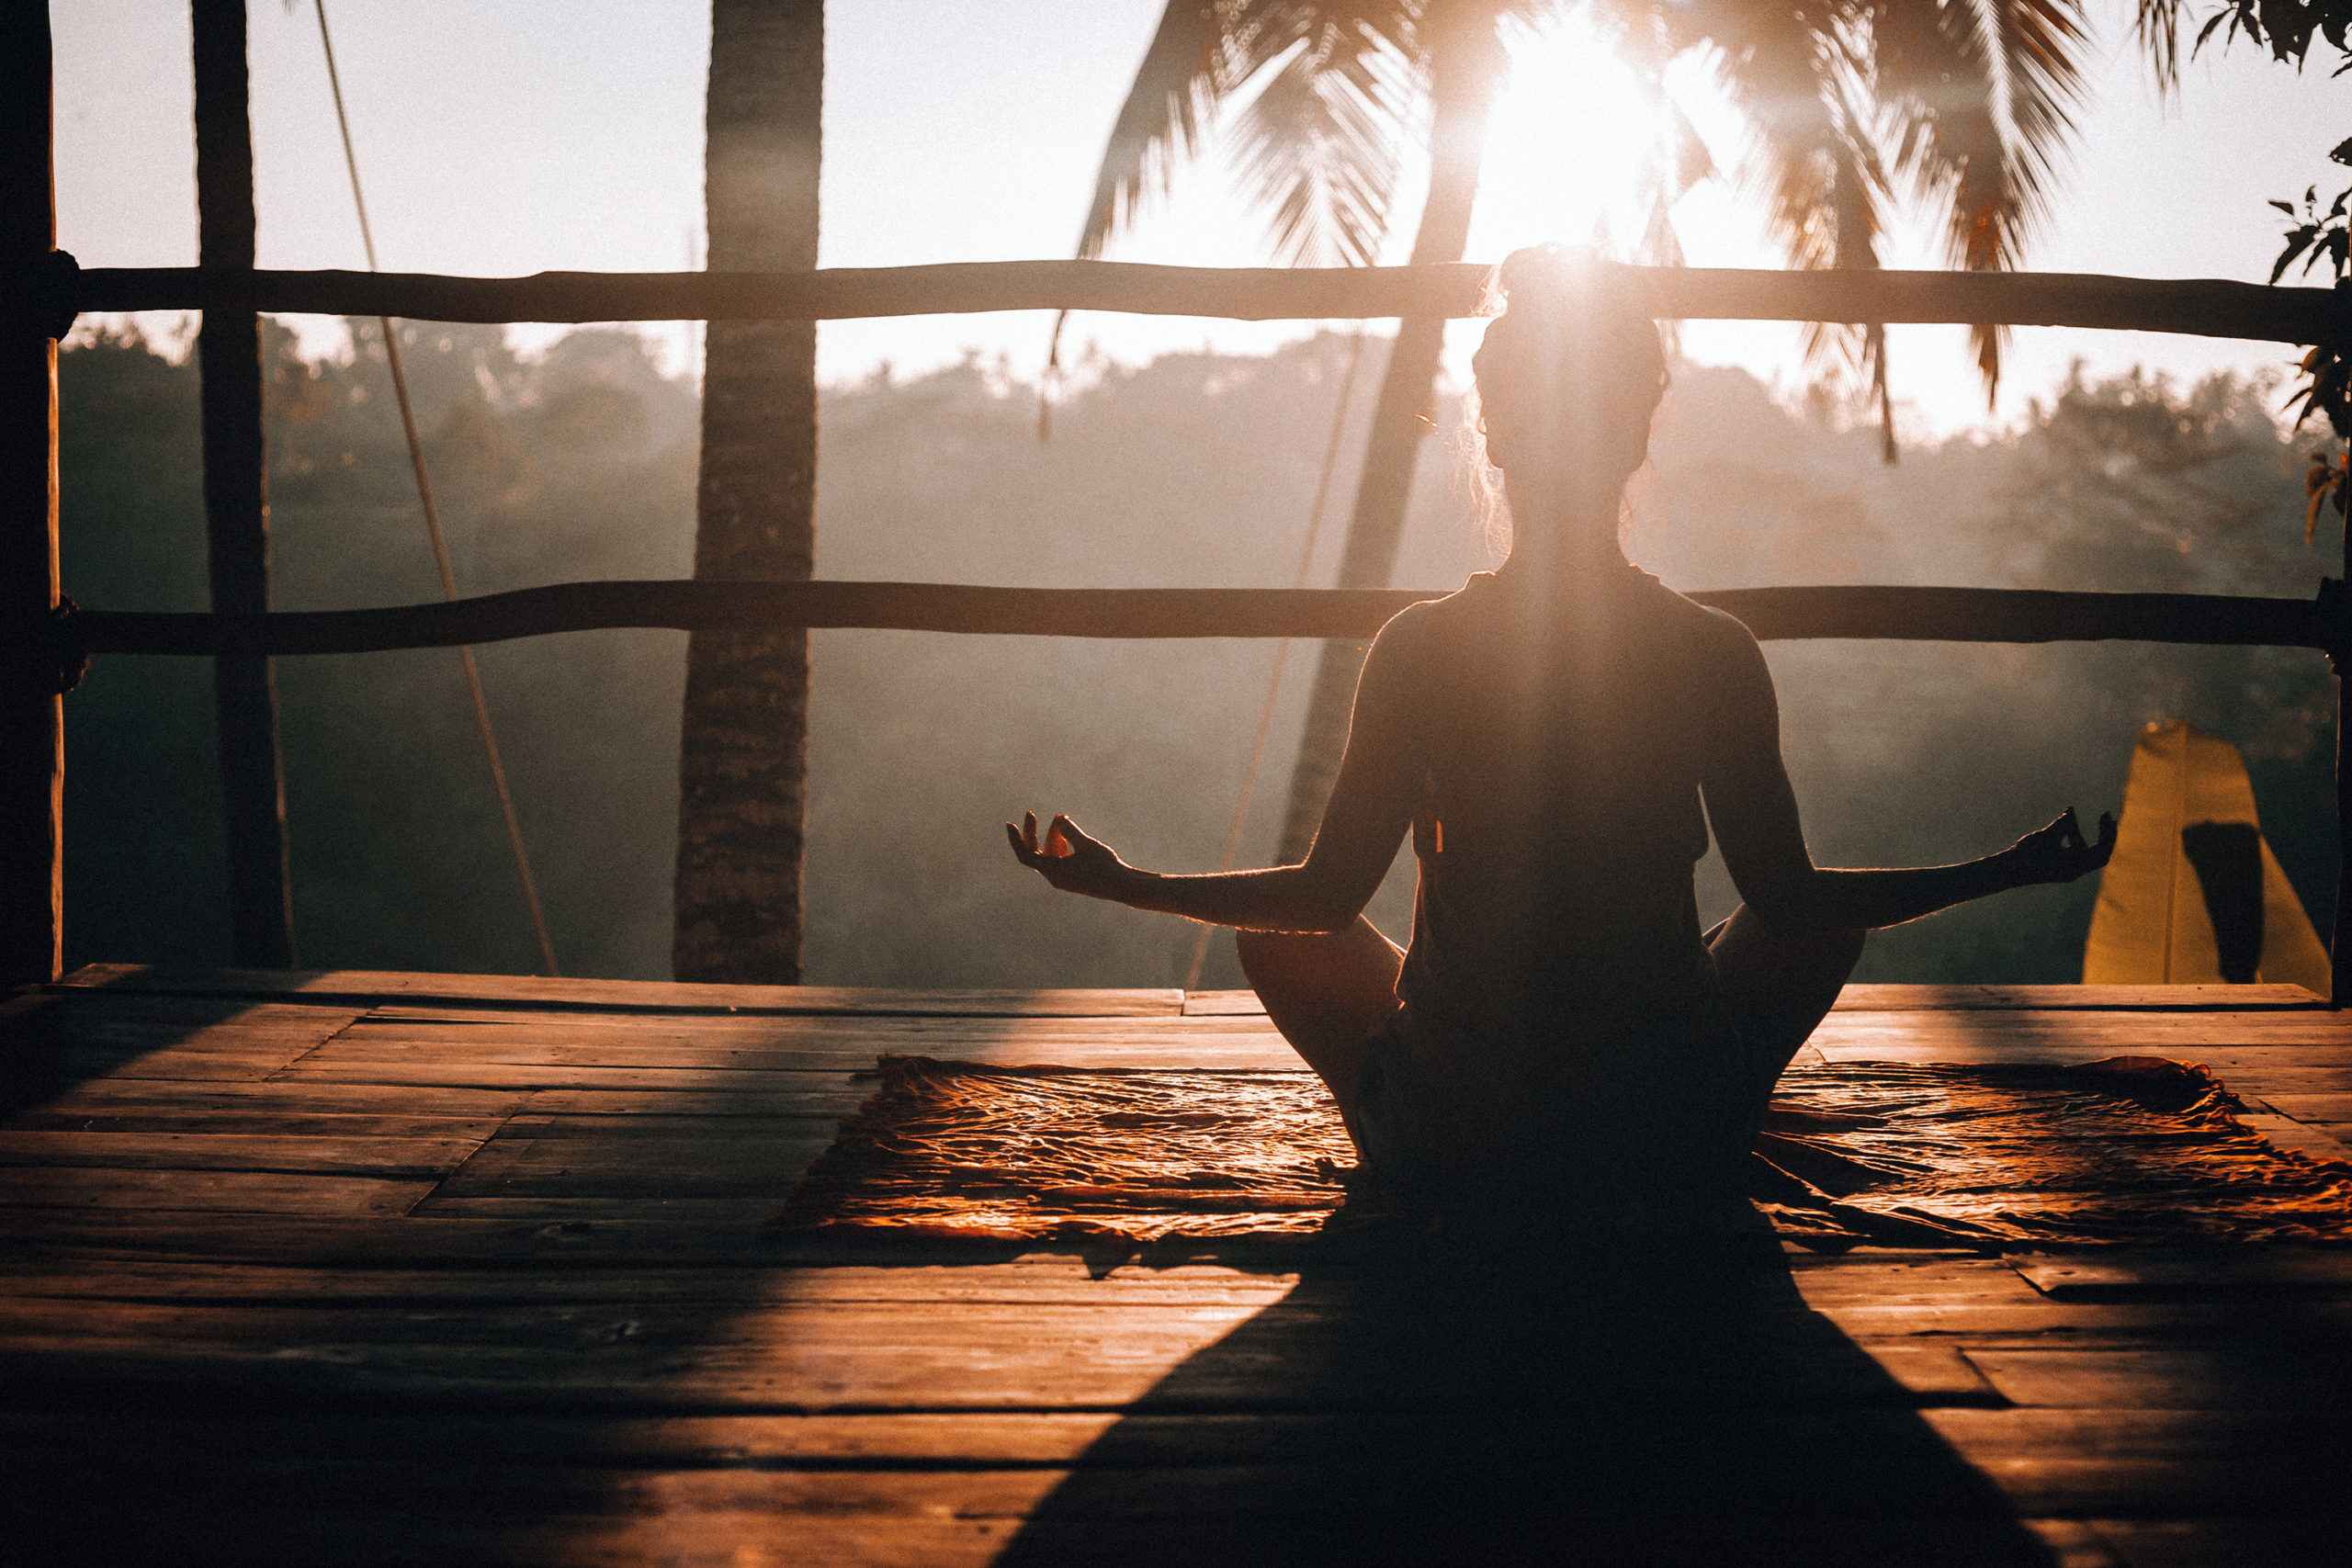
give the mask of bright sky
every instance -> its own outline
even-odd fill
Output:
[[[550,268],[663,270],[684,267],[701,224],[700,125],[708,36],[707,4],[674,0],[328,0],[382,264],[395,269],[503,276]],[[855,265],[1061,256],[1071,244],[1108,128],[1161,8],[1160,0],[1024,0],[987,6],[933,0],[833,0],[829,7],[822,264]],[[2160,107],[2124,35],[2124,0],[2091,0],[2100,38],[2080,141],[2029,265],[2038,269],[2262,280],[2278,248],[2278,216],[2263,203],[2341,176],[2323,153],[2352,130],[2352,83],[2289,70],[2242,46],[2193,65],[2177,107]],[[89,265],[188,265],[196,251],[186,0],[74,0],[55,5],[60,243]],[[1523,45],[1473,229],[1474,259],[1542,239],[1589,240],[1595,216],[1621,205],[1626,132],[1646,111],[1574,23]],[[253,0],[251,23],[261,265],[277,268],[363,265],[311,5]],[[1049,317],[1013,314],[824,324],[820,369],[830,380],[858,378],[885,358],[911,372],[978,352],[1029,378],[1042,360]],[[2097,371],[2143,363],[2180,375],[2282,365],[2281,349],[2170,337],[2049,330],[2019,333],[1995,419],[2009,422],[2079,355]],[[1215,147],[1114,254],[1122,259],[1209,265],[1261,263],[1262,229],[1239,207]],[[1892,364],[1917,434],[1961,429],[1986,418],[1961,329],[1895,328]],[[1129,362],[1175,346],[1258,350],[1314,327],[1086,315],[1074,335]],[[1775,265],[1753,202],[1720,181],[1684,198],[1676,222],[1693,265]],[[1801,385],[1793,326],[1699,322],[1683,338],[1689,355]],[[1737,164],[1737,124],[1692,67],[1668,80],[1721,164]],[[1889,265],[1940,265],[1934,237],[1915,222],[1895,239]],[[1449,355],[1459,375],[1476,328],[1456,324]],[[309,340],[332,347],[333,323],[310,323]]]

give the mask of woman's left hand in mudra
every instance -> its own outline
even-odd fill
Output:
[[[2085,837],[2073,807],[2045,828],[2025,836],[2008,852],[2013,857],[2020,885],[2064,884],[2106,865],[2116,844],[2117,824],[2112,814],[2101,814],[2096,841]]]
[[[1135,874],[1108,845],[1089,837],[1066,816],[1056,815],[1041,838],[1037,817],[1026,812],[1020,827],[1009,822],[1005,826],[1013,852],[1023,864],[1037,871],[1057,889],[1117,901]]]

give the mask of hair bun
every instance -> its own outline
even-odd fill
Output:
[[[1501,303],[1540,307],[1580,301],[1597,308],[1598,313],[1649,318],[1648,299],[1637,272],[1604,257],[1590,246],[1547,243],[1513,251],[1498,265],[1490,292]]]

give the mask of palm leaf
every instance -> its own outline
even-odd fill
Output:
[[[1227,42],[1219,23],[1225,7],[1211,0],[1170,0],[1112,129],[1076,250],[1080,259],[1098,259],[1114,232],[1128,224],[1148,189],[1167,190],[1178,160],[1195,152],[1204,121],[1215,104]]]
[[[1384,241],[1401,163],[1399,149],[1419,93],[1414,63],[1368,28],[1345,28],[1317,17],[1234,124],[1237,173],[1254,199],[1268,210],[1273,253],[1285,265],[1372,265]]]
[[[2004,270],[2018,265],[2031,230],[2044,218],[2057,158],[2073,132],[2073,111],[2083,96],[2082,56],[2088,39],[2078,0],[1882,0],[1871,20],[1874,86],[1893,122],[1897,164],[1919,196],[1946,206],[1945,251],[1951,265],[1971,270]],[[2007,328],[1982,324],[1971,329],[1989,406],[1997,390]]]
[[[2180,80],[2179,26],[2184,0],[2136,0],[2132,35],[2149,64],[2160,98],[2168,98],[2177,93]]]
[[[1718,83],[1748,123],[1752,139],[1744,178],[1765,201],[1770,228],[1792,265],[1804,268],[1876,268],[1888,183],[1848,30],[1834,10],[1825,7],[1758,8],[1727,1],[1692,8],[1683,26],[1699,29],[1716,45]],[[1810,322],[1803,339],[1807,364],[1840,360],[1867,382],[1881,409],[1883,450],[1891,457],[1894,451],[1883,331]]]

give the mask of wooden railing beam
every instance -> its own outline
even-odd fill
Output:
[[[74,620],[89,652],[241,656],[349,653],[464,645],[593,629],[794,626],[1133,639],[1228,637],[1368,637],[1399,609],[1442,591],[1234,589],[1056,589],[860,581],[769,582],[611,581],[551,585],[449,602],[361,610],[234,615],[82,610]],[[1849,638],[2024,643],[2109,639],[2190,644],[2328,648],[2335,627],[2318,602],[2286,598],[1964,588],[1835,586],[1727,590],[1690,595],[1738,616],[1762,639]]]
[[[220,310],[398,317],[473,322],[759,319],[831,320],[1012,310],[1075,310],[1250,320],[1476,315],[1488,266],[1471,263],[1390,268],[1205,268],[1055,260],[818,270],[810,273],[547,273],[509,279],[336,271],[246,271],[209,268],[85,268],[72,285],[67,303],[77,311]],[[2352,301],[2331,289],[2093,275],[1888,270],[1812,272],[1693,268],[1643,269],[1660,318],[2030,325],[2144,331],[2300,344],[2352,336]]]

